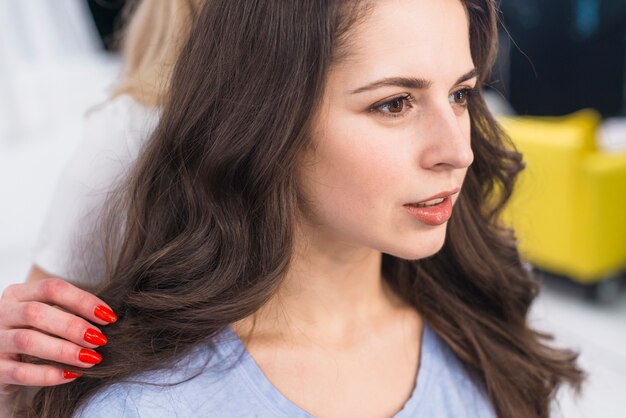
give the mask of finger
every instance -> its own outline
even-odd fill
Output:
[[[39,365],[10,361],[0,361],[0,375],[10,386],[6,386],[9,391],[17,387],[12,385],[29,386],[52,386],[70,382],[76,379],[80,375],[49,365]]]
[[[106,303],[94,295],[75,286],[63,280],[54,278],[50,278],[27,284],[12,285],[6,288],[2,298],[8,297],[18,301],[37,301],[55,304],[88,320],[103,325],[117,321],[117,317]]]
[[[102,331],[84,319],[41,302],[21,302],[6,311],[0,309],[0,313],[4,327],[14,328],[31,327],[63,338],[85,347],[93,348],[107,344],[107,340]]]
[[[87,368],[92,366],[101,362],[102,358],[97,352],[82,347],[71,342],[40,333],[36,331],[27,329],[13,329],[0,332],[0,352],[5,353],[14,353],[25,354],[39,358],[49,360],[82,368]]]

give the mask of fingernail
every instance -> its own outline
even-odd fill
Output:
[[[107,322],[112,323],[116,322],[118,318],[117,317],[110,309],[102,305],[98,305],[95,309],[94,312],[95,316]]]
[[[96,352],[91,350],[83,349],[81,349],[78,357],[80,361],[91,364],[97,364],[101,362],[102,360],[102,356]]]
[[[75,373],[67,370],[64,370],[63,373],[63,377],[66,379],[71,379],[78,378],[82,376],[82,374]]]
[[[107,340],[106,336],[97,330],[92,328],[90,328],[85,332],[84,337],[85,341],[95,345],[102,346],[106,344],[108,340]]]

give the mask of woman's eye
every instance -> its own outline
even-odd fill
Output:
[[[463,88],[452,93],[449,97],[449,101],[451,104],[455,104],[462,107],[467,107],[468,103],[468,99],[474,91],[469,88]]]
[[[410,108],[413,100],[412,96],[408,95],[399,96],[373,106],[371,110],[381,113],[385,116],[395,117],[402,116],[405,108]]]

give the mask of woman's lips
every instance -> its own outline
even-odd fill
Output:
[[[405,204],[404,207],[410,215],[411,215],[420,222],[427,225],[434,226],[440,225],[448,221],[452,214],[452,199],[450,195],[443,197],[442,201],[434,205],[426,206],[415,204]]]
[[[425,200],[419,202],[406,204],[404,206],[408,213],[421,223],[432,226],[438,226],[448,221],[452,214],[453,203],[451,197],[460,191],[460,187],[454,187],[456,188],[441,192]]]

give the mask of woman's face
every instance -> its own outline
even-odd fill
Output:
[[[436,253],[443,245],[448,219],[473,156],[470,144],[470,121],[465,98],[477,82],[470,51],[467,14],[460,0],[388,0],[378,2],[362,22],[351,32],[347,47],[348,56],[331,68],[321,106],[315,117],[312,138],[314,149],[307,154],[301,172],[301,185],[307,201],[307,221],[315,227],[316,235],[353,247],[366,247],[407,259],[419,259]],[[429,200],[430,207],[416,207]]]

